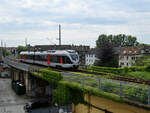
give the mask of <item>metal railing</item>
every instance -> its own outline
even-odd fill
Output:
[[[80,84],[83,86],[81,87],[89,87],[96,88],[101,91],[115,94],[123,98],[125,98],[129,100],[141,103],[145,105],[146,105],[150,106],[150,87],[145,85],[138,85],[140,84],[126,82],[120,81],[109,79],[102,78],[90,77],[84,75],[80,75],[66,72],[62,72],[62,74],[64,78],[64,80]]]

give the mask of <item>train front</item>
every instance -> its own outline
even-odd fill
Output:
[[[79,67],[79,56],[77,52],[73,53],[70,53],[71,60],[73,64],[73,68],[76,69]]]

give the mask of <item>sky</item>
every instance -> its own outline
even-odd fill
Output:
[[[27,43],[31,45],[36,45],[59,44],[58,39],[58,25],[61,24],[62,31],[62,44],[87,45],[92,46],[90,47],[95,47],[95,42],[100,34],[108,34],[106,35],[113,34],[113,35],[120,34],[124,34],[129,35],[136,36],[139,42],[144,43],[150,44],[150,0],[0,0],[0,40],[1,40],[5,43],[7,47],[16,47],[19,45],[25,45],[25,40],[27,37]]]

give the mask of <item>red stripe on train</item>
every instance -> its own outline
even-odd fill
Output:
[[[47,64],[50,64],[50,54],[48,54],[47,57]]]
[[[63,60],[61,55],[60,58],[60,64],[63,64]]]

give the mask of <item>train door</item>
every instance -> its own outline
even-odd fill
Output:
[[[50,61],[50,54],[48,54],[47,57],[47,63],[49,66],[51,62]]]
[[[63,58],[64,57],[60,56],[60,64],[63,64]]]
[[[24,62],[26,62],[26,55],[24,53]]]

